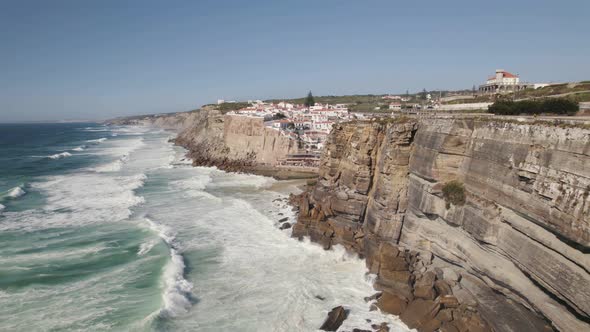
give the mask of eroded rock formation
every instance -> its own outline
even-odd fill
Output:
[[[191,157],[195,166],[215,166],[222,170],[232,171],[257,172],[267,167],[271,169],[276,165],[278,160],[286,156],[297,152],[297,142],[283,135],[279,131],[264,127],[263,118],[225,115],[220,111],[212,109],[203,109],[198,111],[152,116],[125,118],[111,121],[110,123],[115,124],[145,125],[174,130],[179,134],[174,141],[188,150],[188,156]]]
[[[432,331],[439,328],[444,331],[541,331],[546,330],[577,331],[590,330],[590,131],[582,128],[535,123],[516,123],[478,119],[438,119],[354,122],[334,126],[323,155],[317,184],[312,190],[292,199],[299,208],[299,220],[293,227],[293,237],[306,236],[328,248],[337,243],[366,257],[369,270],[378,275],[376,287],[383,292],[377,302],[381,309],[399,315],[410,326],[423,331]],[[462,183],[466,202],[454,205],[443,197],[443,187],[451,181]]]

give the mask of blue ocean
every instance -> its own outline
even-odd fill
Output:
[[[367,318],[375,322],[389,321],[399,331],[406,330],[399,321],[370,310],[363,298],[373,293],[371,276],[366,274],[364,262],[347,254],[340,247],[328,252],[306,241],[291,239],[289,230],[278,230],[278,219],[296,217],[284,200],[289,193],[297,191],[298,181],[278,181],[260,176],[226,173],[213,168],[192,167],[183,149],[168,142],[175,134],[154,128],[107,126],[89,123],[62,124],[0,124],[0,331],[316,331],[332,307],[343,304],[352,311],[341,330],[370,327]]]

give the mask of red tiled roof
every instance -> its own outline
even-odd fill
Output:
[[[503,77],[506,78],[516,78],[517,76],[508,72],[504,71],[506,72],[503,72]]]

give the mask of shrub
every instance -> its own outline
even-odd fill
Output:
[[[521,101],[501,100],[496,101],[495,103],[489,106],[489,112],[500,115],[541,114],[557,114],[574,115],[578,110],[578,106],[576,102],[565,98],[550,98],[542,100],[525,100]]]
[[[444,185],[442,189],[443,197],[445,200],[447,210],[451,204],[460,206],[465,204],[466,200],[465,191],[463,184],[456,180],[448,182]]]

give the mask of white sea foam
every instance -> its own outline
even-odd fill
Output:
[[[0,205],[0,214],[5,208],[5,206],[1,204]]]
[[[160,238],[166,242],[170,250],[170,259],[165,268],[163,278],[164,276],[165,289],[162,296],[164,305],[160,313],[166,317],[174,317],[188,312],[192,304],[190,300],[191,292],[193,285],[184,278],[185,262],[177,247],[175,233],[170,227],[154,221],[148,218],[145,218],[152,230],[157,233]]]
[[[19,229],[34,230],[56,227],[81,226],[92,224],[117,222],[128,218],[132,213],[130,208],[143,202],[144,198],[136,195],[134,190],[142,186],[146,178],[145,174],[139,174],[124,176],[113,176],[107,173],[81,173],[68,175],[45,177],[42,182],[35,182],[30,185],[44,194],[46,202],[42,210],[30,210],[12,214],[9,222],[0,223],[0,230],[15,230]]]
[[[149,251],[159,242],[154,240],[150,240],[141,244],[137,254],[138,256],[142,256],[149,252]]]
[[[18,186],[17,186],[8,191],[6,197],[14,199],[25,195],[26,193],[26,192],[22,187]]]
[[[88,127],[81,129],[82,131],[93,132],[100,132],[109,131],[109,129],[105,127]]]
[[[244,188],[263,189],[271,187],[276,181],[275,179],[268,177],[246,174],[241,174],[227,173],[220,171],[216,171],[216,177],[215,181],[209,184],[208,187],[213,188],[221,188],[225,189],[234,188]]]
[[[106,148],[100,151],[96,152],[96,154],[118,158],[114,160],[89,169],[92,171],[97,172],[116,172],[121,170],[122,168],[129,160],[131,153],[145,145],[142,138],[132,138],[134,139],[116,140]]]
[[[112,162],[102,165],[92,168],[95,172],[115,172],[120,171],[123,165],[123,161],[119,159]]]
[[[370,323],[389,322],[392,331],[409,331],[397,318],[372,311],[363,298],[374,293],[372,277],[367,275],[364,261],[349,255],[341,246],[329,251],[307,241],[298,241],[276,228],[276,221],[282,217],[295,217],[288,207],[273,201],[281,184],[266,178],[229,174],[210,168],[176,167],[172,169],[160,168],[168,164],[171,151],[180,153],[162,140],[146,137],[146,147],[134,151],[118,173],[83,172],[45,178],[33,186],[45,195],[47,204],[43,211],[4,212],[11,216],[0,218],[0,230],[28,227],[33,229],[58,226],[65,229],[90,223],[103,225],[124,220],[133,215],[149,215],[153,221],[141,219],[139,224],[154,230],[150,238],[142,238],[134,261],[70,283],[39,287],[28,287],[11,291],[8,298],[0,297],[0,326],[4,330],[26,330],[30,325],[59,330],[75,329],[90,330],[109,328],[111,313],[132,308],[142,316],[128,317],[137,330],[152,330],[152,318],[177,317],[164,320],[169,330],[280,331],[314,331],[319,327],[330,309],[343,304],[351,313],[339,331],[349,331],[353,328],[371,329]],[[151,289],[142,290],[131,286],[144,281],[145,274],[137,273],[148,261],[155,262],[161,260],[153,246],[166,242],[170,257],[163,269],[161,294]],[[98,147],[100,153],[116,160],[127,154],[119,145],[134,144],[120,137]],[[188,192],[197,193],[211,191],[220,198],[195,200]],[[152,180],[143,192],[145,200],[133,192],[146,181],[145,172]],[[199,306],[191,309],[192,292],[199,298]],[[152,294],[163,297],[161,308],[151,307],[157,301]],[[129,330],[128,326],[113,325],[114,329]],[[150,309],[141,312],[143,305]]]
[[[87,146],[83,145],[72,149],[72,151],[76,151],[78,152],[83,151],[87,148],[85,147]]]
[[[85,142],[96,144],[101,143],[107,140],[107,138],[101,138],[97,139],[88,140]]]
[[[48,156],[47,157],[47,158],[52,159],[59,159],[68,157],[72,156],[72,154],[68,152],[63,152],[61,153],[56,154]]]

